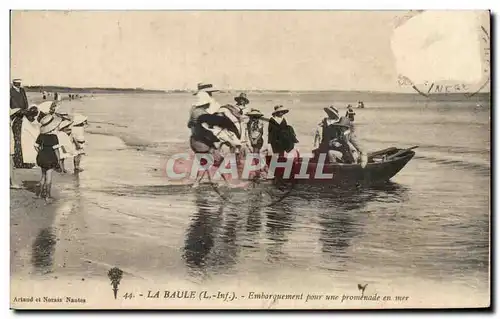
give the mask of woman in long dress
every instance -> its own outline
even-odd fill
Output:
[[[38,129],[35,122],[37,113],[36,108],[31,107],[26,110],[20,110],[13,115],[12,129],[14,136],[14,164],[15,168],[32,168],[35,166],[36,158],[36,153],[33,148],[35,140],[38,135]]]

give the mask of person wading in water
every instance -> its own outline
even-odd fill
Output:
[[[197,101],[192,106],[187,127],[191,129],[190,146],[194,153],[206,154],[210,154],[213,158],[216,165],[220,164],[223,159],[219,151],[222,144],[226,143],[232,146],[239,144],[239,138],[236,138],[234,133],[237,129],[232,121],[221,114],[215,114],[220,110],[221,106],[213,97],[213,93],[220,91],[214,88],[212,84],[199,83],[197,92],[193,95],[197,96]],[[193,188],[197,188],[207,171],[199,172]],[[206,163],[198,163],[202,165]]]

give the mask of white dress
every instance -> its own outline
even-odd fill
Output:
[[[65,133],[61,131],[58,131],[56,135],[57,135],[59,142],[60,146],[60,155],[61,159],[65,159],[73,157],[76,155],[76,151],[75,146],[71,140],[71,139],[68,134]]]
[[[23,161],[26,163],[36,163],[37,152],[35,148],[35,143],[37,138],[39,134],[39,127],[37,122],[30,122],[25,116],[22,120],[21,141],[21,145],[23,157]]]
[[[82,126],[73,126],[72,129],[71,138],[75,147],[75,155],[80,155],[85,154],[85,149],[84,151],[85,144],[84,127]]]

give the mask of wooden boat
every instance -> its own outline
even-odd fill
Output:
[[[303,183],[320,183],[345,187],[348,186],[375,185],[387,182],[401,170],[414,157],[415,153],[413,150],[418,146],[414,147],[403,149],[392,147],[368,154],[368,162],[366,166],[362,168],[361,164],[343,164],[337,163],[331,164],[320,161],[318,156],[307,158],[301,157],[294,159],[290,176],[284,176],[285,168],[277,167],[274,174],[275,178],[284,182]],[[304,173],[309,174],[309,178],[302,178],[297,174]],[[271,156],[266,156],[267,165],[270,165],[271,160]],[[280,158],[277,162],[286,162],[286,159]]]

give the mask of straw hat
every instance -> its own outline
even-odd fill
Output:
[[[59,125],[59,130],[61,130],[71,125],[72,123],[73,125],[73,121],[65,119],[64,120],[63,119]]]
[[[324,110],[328,115],[331,118],[339,119],[340,117],[338,110],[335,107],[331,106],[327,108],[324,108]]]
[[[260,110],[256,109],[251,109],[246,115],[250,117],[262,117],[263,115]]]
[[[11,108],[10,111],[10,116],[14,115],[15,114],[21,110],[21,108]]]
[[[12,83],[21,83],[22,81],[22,79],[18,78],[16,78],[12,80]]]
[[[76,113],[78,114],[74,114],[73,121],[73,125],[77,125],[85,122],[86,120],[87,122],[87,117],[83,115]]]
[[[39,111],[45,113],[49,113],[52,106],[55,102],[55,106],[57,107],[60,105],[56,102],[58,101],[46,101],[41,103],[37,106]]]
[[[197,88],[197,92],[195,93],[202,92],[218,92],[219,90],[214,88],[212,84],[206,83],[198,83]]]
[[[274,112],[272,114],[273,116],[279,113],[281,113],[285,114],[289,112],[289,109],[287,108],[282,105],[278,105],[274,107]]]
[[[248,99],[246,94],[244,93],[239,93],[241,94],[233,99],[238,103],[240,103],[240,101],[246,103],[244,104],[248,104],[251,102]]]
[[[42,134],[46,134],[51,132],[58,128],[59,124],[60,126],[61,119],[57,117],[55,117],[51,115],[45,115],[40,122],[41,126],[40,129],[40,133]]]

